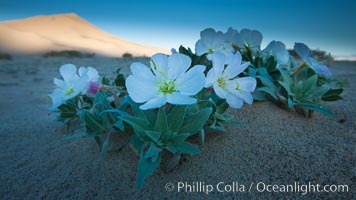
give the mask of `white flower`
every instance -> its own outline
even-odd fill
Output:
[[[197,94],[204,86],[205,82],[205,78],[204,74],[205,66],[199,65],[194,66],[188,72],[187,70],[191,64],[191,60],[188,56],[178,53],[173,54],[169,56],[159,53],[152,56],[150,64],[151,69],[141,63],[133,63],[130,67],[132,75],[129,76],[126,80],[126,86],[130,97],[137,103],[145,103],[139,107],[143,110],[158,108],[168,102],[169,103],[179,105],[195,104],[197,100],[189,96]]]
[[[212,55],[213,68],[208,72],[205,85],[206,88],[213,86],[215,93],[221,98],[226,100],[229,105],[234,108],[240,108],[243,106],[243,102],[250,104],[252,104],[253,100],[251,93],[255,90],[256,86],[256,79],[251,77],[237,78],[237,75],[244,71],[248,67],[250,63],[248,62],[241,64],[242,60],[241,54],[238,52],[229,59],[224,55],[220,53],[216,53]],[[230,60],[226,68],[225,66],[226,60]]]
[[[67,64],[61,66],[59,71],[63,78],[63,80],[54,78],[54,83],[56,86],[52,94],[49,94],[52,100],[52,106],[48,109],[52,110],[56,110],[57,108],[68,100],[80,94],[86,94],[90,92],[90,86],[93,85],[98,86],[93,83],[97,83],[98,85],[99,77],[98,71],[94,68],[90,67],[84,68],[86,67],[80,67],[78,71],[79,77],[77,73],[77,69],[75,65],[71,64]]]
[[[234,29],[231,27],[230,27],[225,34],[226,39],[230,44],[235,45],[241,44],[241,38],[239,32],[235,29]]]
[[[246,46],[247,46],[254,52],[256,52],[260,50],[260,48],[263,36],[262,35],[259,31],[255,30],[246,29],[242,29],[238,36],[241,37],[236,39],[236,40],[238,47],[243,48]]]
[[[315,73],[326,76],[327,77],[331,77],[332,74],[329,68],[325,66],[318,63],[317,60],[312,57],[311,58],[311,53],[309,47],[303,43],[295,43],[294,48],[295,51],[304,61]]]
[[[234,53],[234,49],[226,36],[226,35],[221,32],[216,32],[213,28],[209,28],[204,30],[200,33],[201,38],[196,42],[195,49],[197,55],[200,56],[204,54],[208,53],[207,59],[211,59],[210,55],[216,52],[219,52],[225,54],[226,56],[230,56]]]
[[[289,53],[286,48],[285,44],[279,41],[273,41],[275,40],[271,41],[263,51],[264,52],[262,53],[271,54],[275,56],[277,60],[277,64],[282,65],[287,64],[289,61]]]
[[[84,84],[85,86],[81,92],[81,93],[86,94],[90,93],[92,94],[96,94],[92,92],[95,90],[90,90],[90,86],[99,87],[98,85],[100,85],[99,83],[99,79],[100,77],[98,72],[95,68],[91,67],[80,67],[78,70],[79,75],[82,80],[86,84]]]
[[[77,74],[77,70],[75,66],[71,64],[65,64],[67,65],[62,65],[60,68],[60,74],[62,75],[63,79],[63,80],[58,79],[54,77],[54,83],[57,87],[58,88],[54,89],[53,93],[48,95],[51,97],[53,105],[48,109],[53,110],[55,110],[67,100],[68,100],[76,96],[86,89],[84,88],[86,87],[84,79],[81,79]]]
[[[100,77],[97,70],[95,68],[91,67],[80,67],[78,70],[78,72],[80,77],[84,77],[87,78],[88,81],[97,82],[99,82],[99,79]]]

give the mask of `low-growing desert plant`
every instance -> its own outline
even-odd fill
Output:
[[[61,51],[51,51],[43,54],[44,59],[45,58],[56,57],[75,58],[91,58],[95,56],[95,53],[86,53],[74,50],[65,50]]]
[[[259,31],[244,29],[240,31],[231,28],[225,33],[210,28],[201,31],[201,39],[197,41],[194,54],[189,48],[180,47],[178,51],[172,49],[172,56],[159,53],[152,56],[149,67],[139,62],[132,63],[130,69],[132,74],[126,78],[118,70],[113,81],[105,77],[100,77],[98,71],[91,67],[81,67],[77,70],[73,64],[61,65],[60,70],[63,80],[55,78],[53,83],[57,86],[50,95],[53,103],[50,109],[59,112],[58,119],[66,124],[74,119],[80,119],[82,123],[82,129],[75,131],[80,134],[71,136],[65,139],[93,137],[101,152],[105,153],[112,142],[109,135],[126,133],[131,134],[130,145],[140,158],[138,164],[137,187],[142,188],[145,179],[153,173],[162,163],[162,154],[170,154],[170,161],[165,163],[168,170],[172,169],[179,161],[183,154],[199,154],[200,150],[197,143],[192,142],[191,138],[200,138],[201,144],[204,144],[206,134],[212,131],[225,131],[226,126],[233,125],[239,126],[244,125],[237,121],[233,115],[229,114],[229,108],[238,109],[242,108],[245,103],[252,104],[254,100],[259,101],[272,101],[284,108],[300,112],[309,118],[314,111],[318,111],[332,117],[332,112],[324,105],[322,101],[333,101],[341,99],[342,87],[341,82],[333,78],[329,68],[319,63],[315,58],[310,56],[310,50],[305,44],[296,43],[294,49],[300,58],[297,62],[288,52],[282,42],[272,41],[265,49],[261,50],[262,35]]]
[[[12,56],[10,54],[6,53],[1,53],[0,51],[0,60],[12,60]]]
[[[123,54],[122,57],[125,58],[132,58],[133,56],[133,55],[127,52]]]

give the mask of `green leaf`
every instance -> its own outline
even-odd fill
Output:
[[[110,130],[108,133],[109,134],[107,134],[105,139],[103,143],[102,144],[101,149],[101,153],[104,154],[107,152],[109,145],[110,138],[111,132]]]
[[[59,106],[58,109],[60,112],[59,120],[64,121],[62,120],[69,119],[73,119],[78,117],[77,112],[77,101],[74,97],[73,99],[67,100],[66,103]]]
[[[146,134],[145,132],[153,129],[151,124],[144,119],[141,118],[128,115],[121,115],[123,116],[119,116],[119,118],[129,124],[133,128],[135,132],[141,140],[146,141],[150,141],[150,139]]]
[[[113,127],[115,127],[122,131],[125,131],[125,127],[122,119],[118,119],[113,125]]]
[[[228,102],[227,104],[226,100],[219,100],[216,104],[216,113],[222,114],[222,113],[226,112],[226,111],[229,107]]]
[[[178,52],[179,50],[179,53],[189,56],[191,59],[194,55],[190,49],[190,48],[187,49],[181,45],[181,47],[180,45]]]
[[[184,119],[184,117],[186,113],[186,106],[175,106],[169,113],[167,117],[167,121],[169,128],[172,132],[176,132],[182,124]]]
[[[119,68],[116,73],[117,73],[117,75],[114,81],[114,82],[116,86],[126,88],[125,82],[125,78],[123,74],[121,74],[121,68]]]
[[[166,147],[167,149],[168,150],[173,153],[179,153],[196,154],[200,154],[200,149],[195,146],[187,142],[181,142],[179,143],[170,145]]]
[[[157,144],[161,144],[160,143],[161,132],[155,131],[145,131],[146,135],[154,142]]]
[[[271,77],[260,75],[255,77],[258,78],[262,83],[264,85],[272,89],[276,89],[276,87]]]
[[[279,72],[280,71],[283,81],[284,82],[285,82],[287,87],[284,88],[287,90],[286,88],[291,88],[293,85],[293,80],[285,69],[281,68],[278,68]]]
[[[145,154],[145,158],[147,159],[148,158],[152,158],[154,159],[152,160],[153,162],[156,157],[157,159],[157,155],[158,156],[161,151],[162,153],[162,149],[158,147],[153,143],[151,143],[150,146]]]
[[[209,118],[209,117],[212,112],[212,108],[205,108],[195,113],[188,116],[184,119],[183,123],[178,132],[181,133],[188,133],[192,135],[198,132],[203,126]]]
[[[111,85],[110,82],[110,80],[104,76],[102,79],[101,83],[104,85]]]
[[[154,114],[152,109],[148,110],[141,110],[139,107],[140,105],[134,102],[129,96],[125,96],[124,99],[130,106],[133,112],[136,117],[139,117],[143,119],[149,123],[153,126],[155,123],[156,119],[155,114]]]
[[[295,102],[290,98],[288,98],[288,105],[291,109],[293,107],[298,103]]]
[[[331,117],[335,117],[333,113],[330,110],[330,109],[326,107],[313,102],[305,102],[301,103],[298,103],[297,106],[303,109],[312,110],[320,112],[326,115]]]
[[[259,87],[261,88],[257,88],[256,91],[264,92],[268,94],[275,99],[278,99],[276,95],[276,89],[274,89],[266,87]]]
[[[79,110],[77,114],[78,114],[83,123],[85,127],[87,127],[90,132],[101,133],[102,133],[106,130],[105,123],[104,123],[100,120],[101,119],[95,116],[96,115],[91,114],[89,110],[83,109],[84,110]]]
[[[268,100],[268,98],[265,94],[265,93],[261,91],[256,90],[251,94],[253,95],[253,99],[257,101],[264,101]]]
[[[282,81],[278,81],[279,84],[287,91],[288,95],[294,96],[293,95],[292,89],[290,85],[288,85],[288,83]]]
[[[303,98],[303,93],[304,95],[303,90],[303,85],[302,81],[299,81],[295,87],[293,89],[293,93],[296,99],[302,100]]]
[[[159,167],[161,160],[161,155],[159,154],[156,159],[152,159],[151,157],[147,158],[145,158],[145,154],[142,155],[138,165],[138,171],[137,182],[137,186],[140,190],[142,187],[145,179],[149,176]]]
[[[166,113],[165,112],[163,108],[161,107],[158,112],[158,116],[156,121],[154,130],[161,132],[164,132],[168,130],[168,126]]]
[[[318,75],[315,74],[305,81],[304,80],[303,87],[303,91],[304,93],[309,91],[313,89],[317,86]]]
[[[142,148],[144,144],[142,140],[135,134],[133,134],[130,139],[130,146],[137,155],[140,156],[142,153]]]
[[[330,89],[322,96],[322,100],[325,101],[333,101],[340,100],[343,98],[340,96],[343,91],[343,89],[341,88],[339,89]]]
[[[312,99],[317,99],[322,98],[325,93],[327,93],[327,92],[329,89],[329,87],[325,85],[320,86],[322,87],[317,87],[310,91],[310,94],[307,96]]]

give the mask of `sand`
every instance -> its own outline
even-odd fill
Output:
[[[296,113],[285,111],[268,102],[254,104],[233,112],[239,120],[248,123],[246,127],[230,127],[226,133],[209,133],[205,145],[201,146],[202,155],[188,156],[170,174],[161,169],[148,178],[141,192],[136,189],[136,176],[138,157],[127,147],[120,152],[109,153],[103,158],[92,139],[71,140],[64,142],[59,141],[72,133],[66,134],[62,124],[55,121],[56,115],[47,110],[50,104],[45,95],[53,90],[52,78],[59,75],[58,71],[60,64],[71,63],[83,66],[92,66],[98,68],[101,74],[110,75],[118,66],[127,67],[134,59],[96,58],[74,59],[52,58],[48,59],[34,58],[19,58],[12,61],[0,61],[0,109],[2,114],[0,120],[0,198],[5,199],[169,199],[220,199],[224,198],[235,199],[350,199],[354,198],[355,176],[355,138],[356,124],[355,120],[356,82],[356,62],[335,62],[331,68],[337,78],[346,78],[351,86],[345,90],[343,101],[328,103],[337,118],[329,118],[318,113],[311,119],[307,119]],[[250,192],[214,192],[207,194],[200,192],[165,191],[165,185],[172,182],[176,188],[178,182],[199,182],[214,185],[220,182],[230,183],[235,182],[248,188],[253,183],[263,182],[267,184],[293,184],[297,182],[304,184],[311,182],[315,184],[345,184],[349,186],[349,193],[309,193],[305,195],[298,193],[280,193],[258,192],[254,189]],[[140,59],[147,63],[147,59]]]

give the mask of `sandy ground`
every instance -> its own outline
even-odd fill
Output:
[[[119,152],[111,153],[102,158],[93,139],[74,140],[58,143],[61,139],[67,136],[61,123],[55,121],[56,114],[46,110],[50,105],[45,95],[53,90],[52,78],[59,75],[58,69],[61,64],[72,63],[79,65],[97,67],[102,74],[110,75],[118,66],[127,67],[134,60],[128,59],[100,58],[76,59],[60,59],[20,58],[12,61],[0,61],[0,147],[0,199],[163,199],[223,199],[320,199],[324,198],[349,199],[355,198],[355,174],[356,90],[356,62],[337,62],[332,65],[332,70],[337,78],[346,78],[351,85],[343,95],[345,100],[328,104],[337,117],[330,118],[317,113],[312,119],[307,119],[295,113],[285,111],[268,102],[254,104],[234,112],[239,120],[249,124],[245,127],[229,128],[226,133],[214,133],[208,135],[201,155],[188,157],[170,173],[160,169],[147,179],[141,192],[136,190],[136,175],[138,159],[128,147]],[[251,183],[256,185],[259,181],[268,184],[293,184],[297,181],[301,184],[345,184],[349,186],[349,193],[309,193],[305,195],[298,193],[273,193],[256,191],[255,186],[248,192]],[[210,193],[177,191],[177,182],[186,182],[191,185],[195,182],[214,186],[220,182],[228,184],[235,182],[246,187],[244,192],[215,192]],[[171,192],[165,190],[166,183],[172,183],[176,188]]]

